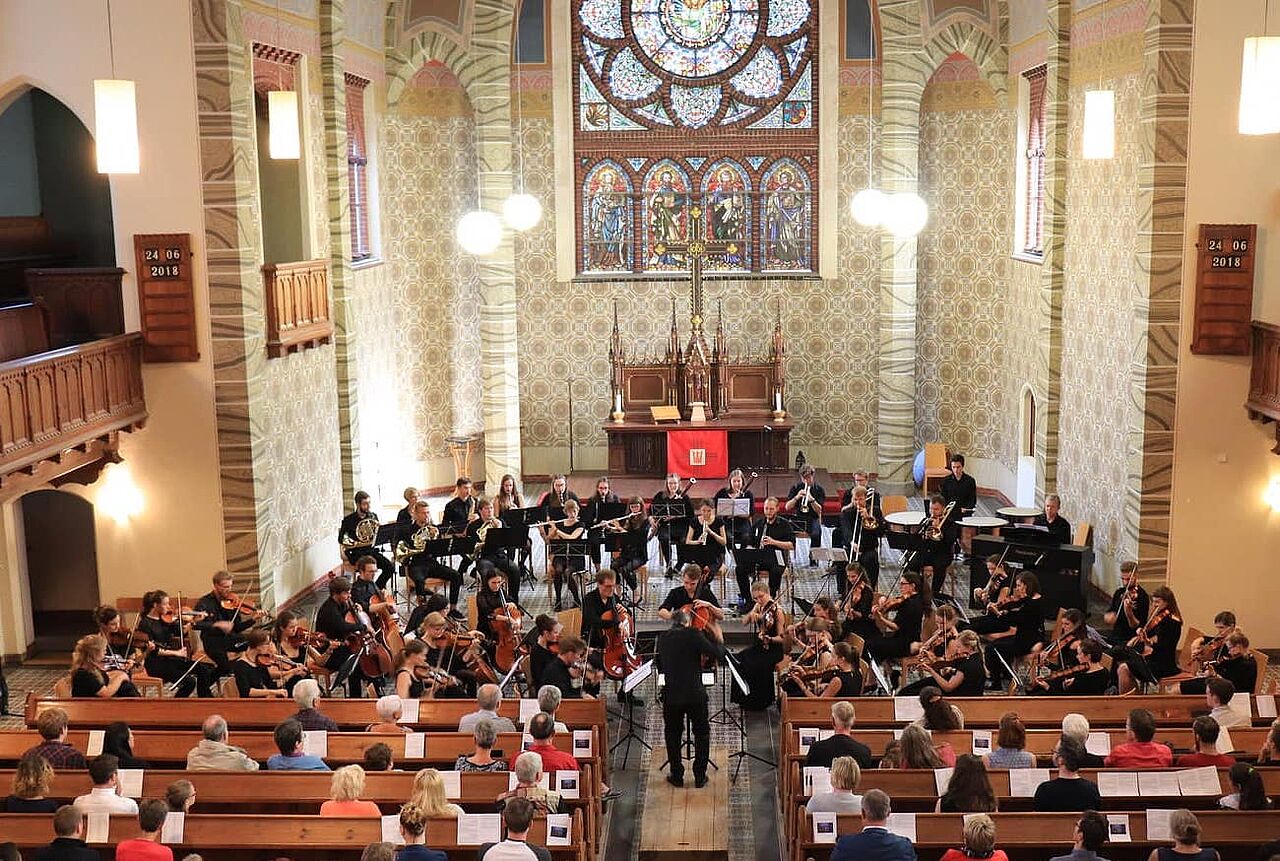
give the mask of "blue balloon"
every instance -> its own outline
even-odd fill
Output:
[[[925,452],[922,448],[917,454],[913,462],[913,477],[917,487],[922,487],[924,483],[925,469]]]

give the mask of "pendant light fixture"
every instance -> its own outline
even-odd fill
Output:
[[[874,142],[874,126],[875,122],[873,101],[875,78],[875,64],[870,62],[868,78],[868,178],[867,187],[855,193],[850,202],[851,214],[857,223],[866,227],[878,227],[884,218],[886,207],[886,194],[873,186],[875,153]]]
[[[137,126],[136,93],[135,81],[117,79],[115,70],[112,17],[110,0],[106,0],[111,79],[94,79],[95,127],[95,138],[98,172],[106,174],[137,174],[141,170]]]
[[[519,191],[510,194],[503,204],[503,218],[512,229],[521,232],[530,230],[540,222],[542,215],[542,207],[537,198],[525,191],[523,163],[523,149],[520,137],[523,132],[521,94],[515,95],[517,118],[516,127],[512,136],[516,142],[515,150],[518,160]],[[520,83],[520,94],[524,84]],[[518,70],[515,77],[519,81]]]
[[[1241,134],[1252,135],[1266,135],[1280,132],[1280,37],[1266,35],[1269,23],[1269,0],[1265,0],[1262,35],[1245,38],[1244,43],[1238,121],[1238,129]]]
[[[1086,91],[1083,124],[1083,158],[1089,160],[1098,160],[1113,159],[1115,152],[1115,94],[1113,90],[1099,90]]]
[[[279,160],[296,160],[300,158],[300,135],[298,101],[296,89],[296,73],[294,84],[295,89],[284,89],[283,72],[277,69],[277,89],[268,92],[268,147],[270,159]],[[280,15],[279,0],[276,1],[276,44],[281,46]]]

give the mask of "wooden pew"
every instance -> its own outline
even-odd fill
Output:
[[[357,861],[366,845],[382,840],[379,819],[325,818],[314,816],[214,815],[194,814],[186,816],[183,843],[172,845],[178,858],[190,851],[214,861],[266,861],[285,854],[294,861]],[[53,839],[52,817],[42,815],[0,814],[0,841],[11,841],[24,851],[47,845]],[[449,818],[432,818],[426,830],[426,846],[446,852],[451,859],[475,858],[478,847],[457,844],[457,822]],[[588,861],[580,810],[573,813],[569,846],[547,847],[556,861]],[[140,835],[135,816],[111,816],[109,838],[111,845]],[[528,838],[533,844],[546,846],[546,821],[535,819]]]
[[[1051,728],[1060,726],[1063,715],[1073,712],[1085,714],[1094,728],[1124,727],[1130,709],[1145,708],[1152,712],[1158,724],[1189,725],[1194,718],[1209,712],[1203,696],[1165,695],[1115,697],[995,697],[949,698],[964,714],[966,728],[996,728],[1003,713],[1016,712],[1027,727]],[[799,726],[830,726],[830,707],[839,699],[783,697],[781,708],[781,723],[784,727],[789,723]],[[893,698],[853,698],[858,727],[902,727],[906,722],[895,719]],[[1272,719],[1254,717],[1254,726],[1269,726]]]
[[[197,788],[197,811],[202,814],[227,814],[318,815],[322,803],[329,799],[331,772],[220,772],[147,769],[143,777],[142,798],[163,798],[167,786],[175,780],[190,780]],[[464,773],[460,775],[461,796],[449,799],[471,813],[494,812],[496,797],[509,788],[509,773]],[[384,815],[396,813],[410,795],[416,771],[368,773],[361,799],[378,803]],[[594,785],[591,767],[588,763],[581,773],[582,798],[563,800],[560,813],[581,811],[585,842],[589,848],[596,846],[601,822],[600,796],[586,788]],[[63,771],[56,774],[47,796],[68,803],[91,790],[92,783],[87,772]],[[14,771],[0,771],[0,786],[12,785]],[[555,774],[550,778],[554,789]]]
[[[0,307],[0,363],[47,352],[51,349],[49,314],[42,304],[24,302]]]
[[[1042,861],[1049,856],[1070,854],[1074,826],[1079,817],[1077,813],[991,813],[996,826],[996,847],[1005,850],[1012,861]],[[1224,861],[1253,861],[1259,844],[1280,834],[1280,810],[1254,812],[1204,811],[1196,813],[1203,830],[1202,841],[1204,846],[1218,849]],[[961,846],[963,839],[964,814],[918,814],[916,818],[915,848],[921,861],[933,861],[949,848]],[[1132,843],[1107,842],[1100,853],[1112,861],[1144,861],[1153,848],[1171,842],[1155,843],[1147,839],[1144,813],[1128,811],[1128,821]],[[811,818],[800,809],[792,820],[792,833],[799,835],[790,852],[791,861],[829,861],[833,845],[814,843]],[[863,825],[858,815],[841,814],[837,819],[837,835],[856,833]]]

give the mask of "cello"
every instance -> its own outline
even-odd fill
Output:
[[[633,619],[629,611],[619,603],[601,615],[602,620],[607,621],[617,620],[616,627],[602,629],[604,640],[603,656],[604,672],[607,677],[617,680],[623,679],[640,666],[641,662],[636,653],[633,631]]]
[[[496,626],[497,640],[495,646],[494,663],[502,673],[509,672],[515,661],[522,637],[523,614],[515,604],[507,601],[504,588],[499,588],[499,596],[505,610],[505,615],[494,615],[493,620],[501,624]]]
[[[371,624],[368,616],[357,603],[349,601],[345,617],[348,622],[362,625],[363,633],[350,633],[345,642],[349,650],[358,656],[357,663],[362,674],[368,678],[377,678],[391,674],[393,667],[393,658],[387,646],[379,642],[375,634],[371,629]]]
[[[679,608],[690,615],[690,627],[706,633],[718,642],[723,643],[723,634],[717,620],[713,617],[708,608],[697,606],[698,596],[709,581],[711,576],[711,568],[704,567],[702,575],[699,579],[694,591],[694,597]]]

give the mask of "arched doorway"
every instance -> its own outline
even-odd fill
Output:
[[[100,602],[93,505],[78,495],[55,490],[41,490],[24,495],[19,501],[22,517],[28,582],[34,626],[35,653],[69,650],[76,638],[92,630],[91,612]]]

